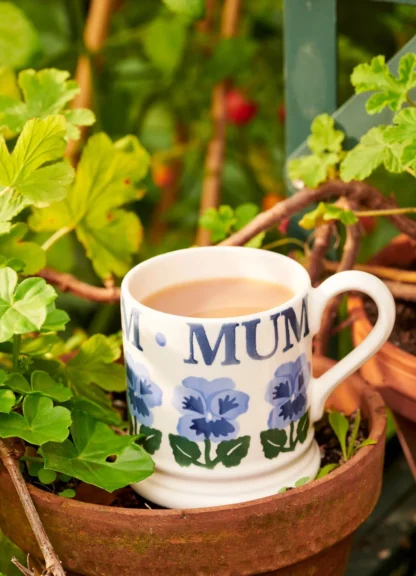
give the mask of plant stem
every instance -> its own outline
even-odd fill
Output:
[[[410,213],[416,213],[416,207],[407,207],[405,208],[397,208],[377,210],[373,210],[353,211],[354,215],[358,217],[374,217],[385,216],[402,215]]]
[[[303,250],[305,250],[305,243],[295,238],[282,238],[275,241],[269,243],[262,246],[262,249],[269,250],[280,247],[285,245],[292,244],[298,246]]]
[[[44,572],[45,576],[65,576],[65,572],[58,557],[55,552],[50,541],[37,511],[31,497],[19,467],[18,461],[14,459],[13,451],[4,440],[0,438],[0,457],[11,478],[24,510],[40,548],[45,561],[46,571]]]
[[[416,107],[416,103],[413,101],[409,95],[408,93],[406,96],[406,100],[409,105],[410,106],[412,107]]]
[[[327,224],[324,224],[316,229],[313,247],[309,259],[308,270],[311,280],[312,286],[315,286],[318,281],[323,267],[323,259],[328,249],[331,239],[333,233],[334,225],[331,221]]]
[[[211,441],[209,439],[205,439],[204,441],[205,447],[205,451],[204,449],[205,455],[205,463],[207,468],[211,468],[212,466],[212,462],[210,456],[211,445]]]
[[[294,423],[295,422],[291,421],[290,426],[290,451],[294,449],[296,445],[296,441],[294,439]]]
[[[406,270],[369,264],[355,264],[352,269],[368,272],[383,279],[392,280],[398,282],[402,282],[416,284],[416,271]],[[327,271],[336,272],[339,264],[336,262],[325,260],[323,261],[324,267]]]
[[[110,287],[102,287],[96,286],[80,281],[74,275],[59,272],[49,268],[45,268],[38,273],[38,275],[57,287],[64,292],[68,291],[77,296],[92,301],[110,303],[118,302],[120,299],[120,288],[116,286]]]
[[[218,207],[220,200],[221,179],[222,175],[225,152],[226,127],[227,123],[226,112],[226,98],[227,84],[225,80],[214,86],[212,96],[211,113],[213,128],[213,133],[207,149],[205,164],[205,173],[202,188],[202,192],[200,206],[200,214],[202,214],[209,208]],[[236,32],[241,0],[225,0],[223,4],[221,22],[221,38],[229,38],[234,36]],[[201,245],[211,245],[211,232],[199,226],[198,230],[196,244]]]
[[[20,350],[21,336],[20,334],[15,334],[13,337],[12,360],[13,358],[13,369],[16,370],[18,369],[19,354]]]
[[[41,248],[45,251],[46,251],[52,247],[52,245],[56,243],[60,238],[64,236],[72,230],[72,228],[67,226],[58,230],[53,234],[42,244]]]

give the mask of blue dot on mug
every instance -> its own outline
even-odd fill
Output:
[[[156,341],[159,346],[164,347],[166,344],[166,339],[165,335],[159,332],[155,334],[155,337]]]

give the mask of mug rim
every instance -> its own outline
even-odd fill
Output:
[[[278,312],[279,310],[294,306],[297,301],[308,293],[311,288],[311,284],[310,277],[307,271],[301,264],[285,255],[275,252],[266,252],[271,257],[285,262],[290,261],[291,265],[298,268],[298,272],[304,276],[304,283],[302,288],[296,291],[291,298],[278,306],[270,308],[254,313],[237,316],[207,318],[187,316],[169,313],[160,311],[145,305],[133,296],[130,290],[129,283],[134,275],[141,269],[142,270],[151,266],[158,260],[159,265],[163,260],[174,258],[177,254],[196,250],[205,252],[209,252],[213,250],[232,253],[243,250],[259,253],[260,248],[255,248],[243,246],[195,246],[160,254],[137,264],[127,272],[122,281],[121,286],[121,301],[130,300],[133,306],[136,306],[145,311],[165,318],[192,323],[196,322],[210,325],[227,323],[232,322],[243,322]],[[172,282],[172,286],[176,284]]]

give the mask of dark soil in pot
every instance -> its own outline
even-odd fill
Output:
[[[377,502],[381,486],[384,450],[385,412],[380,396],[366,386],[358,376],[351,376],[338,390],[332,401],[332,407],[352,411],[359,405],[369,425],[369,436],[378,443],[360,450],[350,461],[322,479],[285,493],[241,504],[207,509],[169,510],[148,510],[121,508],[68,500],[31,486],[29,490],[52,542],[65,567],[74,573],[90,576],[186,576],[237,576],[261,574],[280,576],[303,576],[308,574],[341,576],[344,571],[353,532],[368,516]],[[39,558],[39,550],[10,480],[4,469],[0,469],[0,501],[8,504],[0,507],[0,527],[17,545]],[[331,364],[327,359],[316,359],[314,368],[317,374],[324,372]]]
[[[388,341],[411,355],[416,355],[416,303],[397,300],[396,303],[396,320],[394,328]],[[373,301],[368,299],[364,299],[364,308],[371,323],[374,325],[377,319],[377,309]]]

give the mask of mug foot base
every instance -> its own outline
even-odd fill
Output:
[[[209,507],[236,504],[274,495],[284,488],[293,487],[301,480],[306,484],[314,479],[320,467],[320,452],[317,442],[313,440],[308,449],[297,458],[284,466],[261,474],[248,477],[242,473],[240,477],[229,479],[225,478],[186,478],[186,474],[180,477],[156,470],[152,476],[141,482],[131,485],[133,489],[144,498],[160,506],[173,509],[196,508]]]

